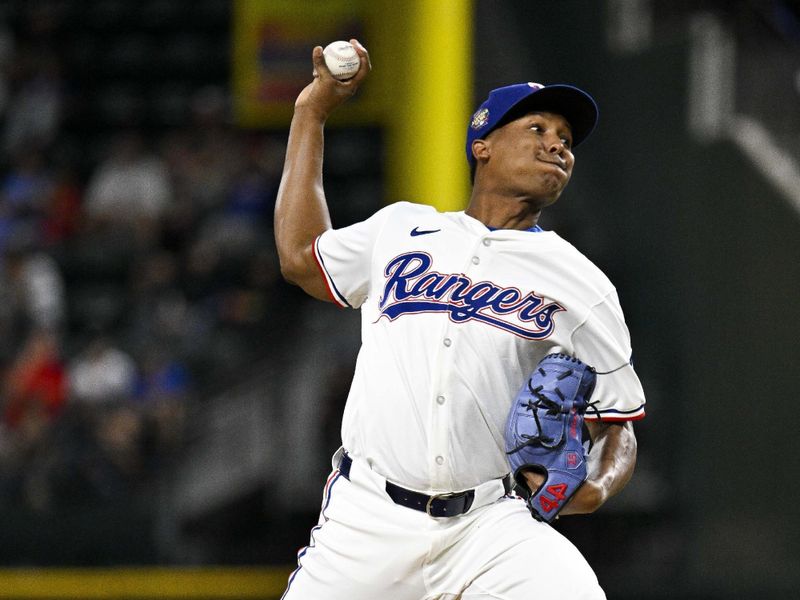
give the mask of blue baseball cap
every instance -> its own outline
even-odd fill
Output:
[[[598,108],[594,100],[589,94],[578,88],[567,84],[554,84],[546,85],[530,82],[497,88],[491,91],[488,97],[473,115],[467,131],[466,152],[468,162],[472,168],[475,163],[471,148],[474,140],[485,138],[491,131],[528,112],[539,110],[552,112],[560,114],[570,123],[573,139],[572,147],[576,147],[589,136],[598,121]]]

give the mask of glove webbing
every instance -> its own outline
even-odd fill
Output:
[[[555,416],[565,407],[566,399],[560,389],[556,387],[554,390],[563,403],[561,404],[540,393],[544,386],[532,387],[532,378],[528,378],[528,388],[532,395],[536,396],[536,401],[529,400],[525,403],[520,405],[532,412],[539,433],[535,435],[522,434],[527,441],[507,452],[508,455],[518,451],[527,445],[538,444],[546,448],[554,448],[553,442],[553,438],[541,435],[542,428],[537,409],[541,408],[545,408],[548,415]],[[603,419],[595,405],[600,401],[600,400],[586,404],[586,410],[593,410],[598,419]],[[573,370],[569,369],[557,377],[557,380],[562,380],[572,375]],[[539,371],[544,377],[546,375],[545,371],[540,366]]]

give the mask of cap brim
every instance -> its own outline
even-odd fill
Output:
[[[542,88],[521,99],[506,114],[497,127],[531,111],[545,111],[560,114],[569,122],[572,133],[572,147],[577,146],[588,137],[595,127],[598,119],[598,108],[592,97],[578,88],[564,84],[553,84]]]

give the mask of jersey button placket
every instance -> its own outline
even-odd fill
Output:
[[[473,253],[470,259],[470,263],[467,265],[467,269],[472,269],[473,267],[477,267],[482,263],[483,259],[481,255],[486,253],[483,249],[489,248],[492,244],[492,239],[485,238],[480,240],[480,243],[473,247]]]
[[[443,325],[442,338],[442,351],[439,358],[439,366],[437,370],[436,391],[433,397],[431,440],[429,460],[431,470],[432,484],[438,486],[445,480],[447,469],[446,453],[448,446],[449,432],[451,424],[450,403],[447,399],[448,387],[448,382],[451,376],[453,362],[455,358],[454,347],[458,330],[448,322]]]

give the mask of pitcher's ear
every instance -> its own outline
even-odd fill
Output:
[[[486,140],[482,139],[477,139],[473,141],[471,149],[472,149],[472,153],[476,160],[484,162],[489,159],[490,151],[490,144],[487,144]]]

